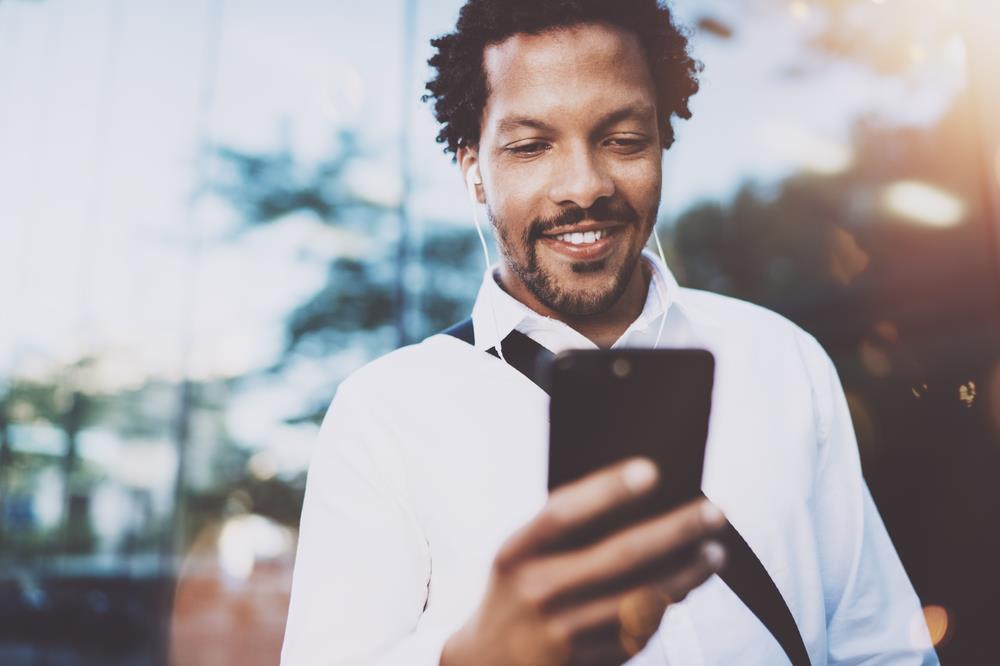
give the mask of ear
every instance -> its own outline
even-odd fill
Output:
[[[474,196],[476,200],[481,204],[485,204],[485,197],[482,182],[482,178],[478,158],[478,153],[476,149],[469,147],[460,147],[456,154],[457,161],[463,174],[463,179],[469,192],[470,196]]]

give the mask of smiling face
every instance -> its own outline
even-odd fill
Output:
[[[657,125],[654,84],[637,38],[632,33],[604,24],[583,24],[535,35],[519,34],[484,49],[484,68],[490,91],[483,113],[478,150],[460,149],[458,158],[465,171],[477,165],[483,179],[476,196],[486,205],[503,255],[501,281],[512,295],[545,314],[580,317],[606,314],[641,277],[637,268],[641,251],[655,223],[661,188],[661,145]]]

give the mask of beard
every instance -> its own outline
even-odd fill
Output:
[[[487,205],[489,219],[497,234],[498,246],[509,268],[538,301],[550,309],[568,317],[577,317],[603,314],[611,309],[623,295],[637,266],[642,244],[635,249],[629,248],[627,257],[616,267],[607,266],[612,257],[588,262],[584,261],[570,263],[569,268],[575,275],[611,271],[600,287],[582,291],[561,280],[540,262],[538,256],[538,244],[543,234],[559,228],[580,223],[585,220],[623,222],[626,226],[615,233],[621,233],[628,229],[644,238],[643,231],[648,225],[650,232],[653,224],[641,218],[632,206],[620,199],[601,199],[587,210],[574,206],[551,218],[536,218],[519,234],[510,234],[509,225],[494,215],[492,209]],[[655,213],[651,213],[647,217],[654,220]]]

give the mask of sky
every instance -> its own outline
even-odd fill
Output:
[[[96,380],[102,390],[141,383],[146,377],[228,378],[270,364],[281,349],[284,315],[324,282],[326,258],[340,251],[365,252],[365,247],[303,215],[266,229],[233,235],[240,221],[221,203],[192,197],[199,182],[213,173],[200,148],[213,144],[266,152],[287,143],[302,160],[318,160],[328,153],[336,130],[346,127],[359,131],[372,153],[352,174],[352,181],[365,195],[391,203],[400,197],[399,139],[406,121],[413,188],[408,202],[415,221],[468,224],[469,212],[458,171],[433,140],[438,130],[428,107],[417,99],[428,76],[429,38],[452,30],[459,0],[416,1],[415,53],[403,57],[404,2],[217,0],[93,0],[89,2],[0,0],[0,301],[6,305],[0,328],[0,377],[43,375],[86,354],[105,358]],[[705,67],[692,121],[678,124],[678,143],[666,154],[662,213],[667,222],[696,201],[727,198],[744,182],[771,183],[801,168],[833,172],[850,164],[848,138],[853,120],[872,111],[906,123],[926,123],[940,113],[961,81],[961,43],[942,62],[915,78],[879,79],[859,66],[803,59],[803,44],[818,27],[817,17],[792,13],[781,1],[676,0],[672,5],[684,24],[707,14],[724,16],[737,30],[730,41],[698,33],[691,48]],[[232,423],[235,430],[263,440],[273,436],[264,422],[328,380],[326,367],[298,378],[297,390],[246,397]],[[790,65],[808,66],[809,76],[790,78]],[[404,67],[410,70],[412,88],[402,91]],[[312,260],[301,256],[306,245],[316,251]]]

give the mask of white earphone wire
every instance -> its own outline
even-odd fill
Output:
[[[660,298],[663,311],[661,314],[661,320],[656,339],[654,343],[653,349],[657,349],[661,340],[667,315],[667,300],[660,288],[659,280],[657,280],[657,293]],[[667,270],[667,267],[661,242],[654,224],[652,234],[654,238],[662,265],[661,270]]]
[[[476,195],[476,187],[479,183],[475,177],[478,171],[478,167],[473,167],[468,171],[467,182],[474,224],[480,240],[485,262],[485,278],[493,280],[492,266],[485,237],[482,230],[478,214],[479,202]],[[490,310],[497,340],[496,347],[499,357],[503,362],[507,362],[503,354],[499,327],[496,316],[496,312],[492,298],[487,291]]]

